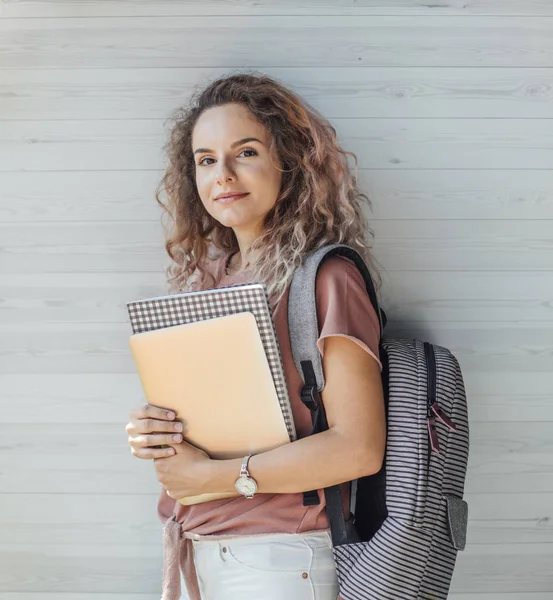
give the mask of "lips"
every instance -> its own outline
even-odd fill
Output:
[[[226,196],[219,198],[215,200],[217,203],[226,204],[233,202],[244,197],[248,195],[248,193],[245,193],[241,194],[237,194],[230,196]]]

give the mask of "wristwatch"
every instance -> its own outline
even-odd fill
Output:
[[[235,483],[235,487],[238,492],[244,496],[249,499],[253,498],[257,490],[257,483],[250,475],[247,468],[249,459],[252,457],[249,455],[244,457],[241,468],[239,477]]]

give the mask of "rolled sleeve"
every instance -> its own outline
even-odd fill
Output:
[[[324,340],[331,336],[339,336],[351,339],[376,360],[381,371],[382,365],[379,354],[380,328],[377,314],[371,303],[363,277],[353,262],[348,258],[341,256],[332,256],[324,261],[317,274],[316,287],[316,297],[319,332],[317,343],[320,354],[324,356]]]

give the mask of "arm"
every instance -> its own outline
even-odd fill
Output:
[[[378,363],[355,342],[345,337],[332,336],[325,339],[323,362],[326,384],[321,396],[327,415],[329,430],[302,439],[278,448],[253,456],[249,463],[250,474],[258,482],[258,493],[293,493],[326,487],[378,472],[383,462],[386,436],[386,428],[383,393]],[[211,460],[207,465],[205,491],[221,492],[232,491],[240,470],[242,459],[227,460]]]

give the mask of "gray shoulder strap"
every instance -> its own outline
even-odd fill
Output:
[[[341,255],[353,260],[362,274],[366,284],[368,293],[379,319],[381,332],[383,328],[382,316],[378,303],[376,293],[368,267],[359,253],[349,246],[342,244],[331,244],[317,250],[308,256],[294,274],[290,287],[288,306],[288,319],[291,348],[294,361],[300,376],[304,378],[301,361],[310,361],[313,366],[319,392],[325,388],[325,382],[322,365],[322,360],[316,344],[319,335],[316,308],[316,300],[315,289],[317,272],[324,259],[332,255]]]

